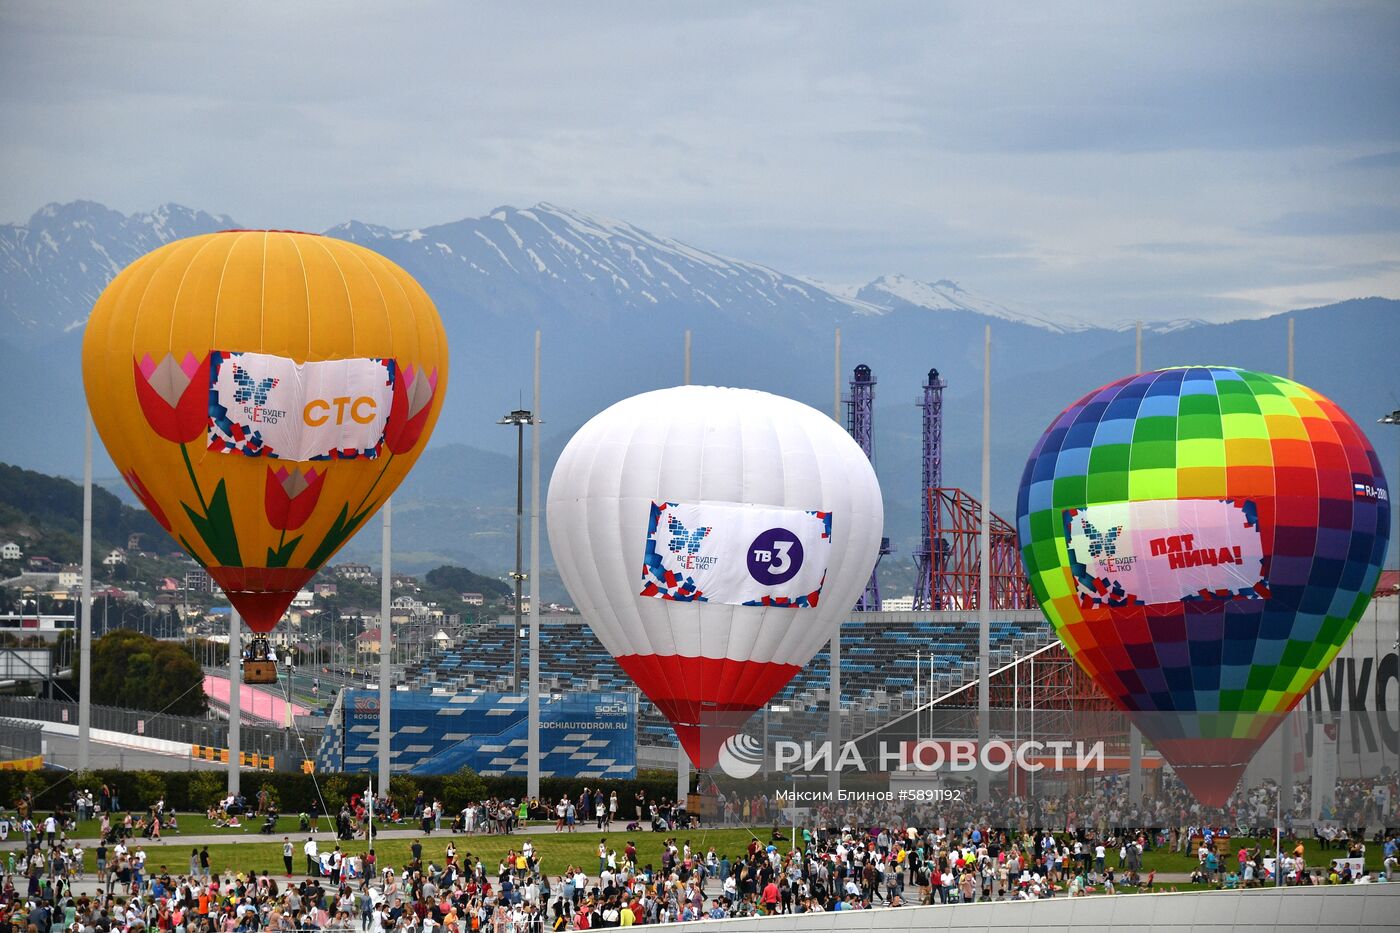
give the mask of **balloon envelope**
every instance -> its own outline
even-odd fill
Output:
[[[133,262],[111,282],[95,305],[84,336],[83,367],[88,404],[101,439],[127,483],[160,524],[209,572],[255,632],[271,631],[297,592],[392,492],[420,454],[440,410],[447,372],[447,345],[441,323],[429,298],[406,271],[359,245],[315,235],[272,231],[230,231],[172,242]]]
[[[1156,744],[1202,803],[1223,805],[1253,753],[1335,657],[1371,598],[1387,550],[1389,497],[1376,454],[1356,424],[1328,398],[1287,378],[1229,368],[1200,366],[1145,373],[1118,380],[1089,394],[1064,411],[1041,437],[1027,462],[1018,496],[1018,527],[1023,560],[1042,610],[1075,660]]]
[[[874,469],[854,441],[833,420],[798,402],[754,390],[689,386],[644,393],[617,403],[586,423],[565,447],[551,479],[547,502],[549,539],[556,564],[572,598],[606,649],[671,722],[688,754],[700,767],[713,767],[721,745],[790,680],[828,641],[868,580],[878,554],[884,514]]]

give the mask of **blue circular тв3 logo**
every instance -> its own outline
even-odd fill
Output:
[[[751,577],[763,586],[775,586],[788,582],[800,571],[804,556],[803,547],[797,535],[783,528],[773,528],[760,533],[749,546],[747,554],[747,566]]]

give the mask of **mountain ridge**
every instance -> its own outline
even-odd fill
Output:
[[[886,493],[887,530],[904,560],[917,534],[920,412],[914,405],[926,372],[937,367],[949,385],[944,395],[945,483],[974,489],[979,471],[983,328],[993,328],[993,510],[1009,517],[1023,459],[1045,427],[1068,402],[1130,371],[1134,358],[1133,323],[1081,327],[1002,305],[949,278],[925,282],[892,274],[855,288],[830,286],[706,251],[618,222],[546,203],[522,210],[503,205],[486,216],[403,230],[350,220],[326,232],[367,244],[407,269],[433,297],[448,333],[452,365],[444,411],[429,449],[396,498],[396,525],[427,561],[502,570],[513,558],[514,433],[497,426],[499,416],[529,399],[534,329],[544,332],[543,478],[572,431],[621,397],[682,382],[684,332],[693,332],[693,381],[745,386],[782,394],[829,413],[832,408],[832,335],[837,325],[842,331],[841,389],[857,363],[868,363],[876,373],[876,469]],[[0,459],[50,473],[79,474],[85,404],[79,367],[83,320],[114,266],[174,237],[238,226],[231,218],[171,205],[129,217],[87,201],[38,212],[35,228],[0,227],[0,396],[12,400],[0,437]],[[1354,413],[1372,436],[1383,464],[1394,464],[1400,433],[1364,425],[1375,406],[1396,407],[1383,391],[1400,337],[1400,302],[1375,298],[1222,323],[1148,322],[1144,329],[1145,367],[1211,362],[1282,373],[1287,365],[1285,317],[1296,324],[1298,377]],[[376,538],[368,527],[346,554],[369,553]],[[97,475],[115,474],[98,447]],[[45,328],[22,324],[21,318],[46,321]]]
[[[502,204],[483,215],[401,230],[354,218],[326,229],[322,234],[372,244],[414,266],[438,262],[440,278],[460,291],[464,276],[477,276],[475,287],[500,297],[498,312],[509,315],[520,302],[511,300],[494,283],[513,276],[517,288],[541,299],[565,288],[573,299],[571,312],[595,318],[640,311],[706,312],[763,326],[763,312],[783,314],[789,323],[812,326],[913,308],[937,312],[964,311],[1061,333],[1134,328],[1135,322],[1097,323],[1015,309],[979,295],[950,278],[927,281],[896,272],[882,275],[862,285],[835,285],[697,247],[606,216],[541,201],[525,209]],[[241,226],[233,218],[170,202],[128,216],[91,200],[46,203],[24,224],[0,224],[0,340],[31,345],[80,326],[103,287],[120,268],[151,249],[177,238]],[[1152,334],[1207,324],[1195,317],[1144,324]]]

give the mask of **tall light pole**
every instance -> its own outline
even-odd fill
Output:
[[[541,332],[536,329],[534,347],[534,375],[532,447],[531,540],[529,579],[531,602],[529,640],[527,722],[527,794],[530,799],[538,799],[540,794],[540,648],[540,472],[541,438],[537,427],[541,422],[538,414],[541,409]]]
[[[511,576],[514,582],[514,595],[513,665],[512,692],[520,692],[520,660],[519,643],[522,624],[522,584],[526,576],[522,569],[523,547],[523,426],[534,424],[533,414],[530,410],[516,409],[499,419],[497,423],[517,427],[517,490],[516,513],[516,546],[514,571]]]

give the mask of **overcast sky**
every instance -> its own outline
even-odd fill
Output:
[[[891,271],[926,279],[948,278],[1009,306],[1095,320],[1252,315],[1360,296],[1400,294],[1400,3],[799,3],[256,3],[0,3],[0,221],[23,223],[42,203],[87,197],[128,213],[171,201],[230,215],[243,225],[320,229],[350,218],[409,228],[544,200],[617,217],[712,250],[832,282],[857,283]]]

